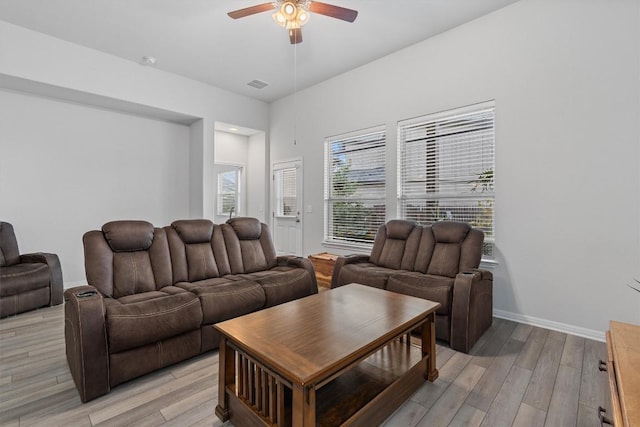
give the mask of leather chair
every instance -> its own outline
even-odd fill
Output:
[[[57,255],[48,253],[33,253],[20,255],[16,238],[13,227],[10,223],[0,221],[0,317],[5,317],[42,307],[61,304],[63,299],[63,281],[60,263]]]

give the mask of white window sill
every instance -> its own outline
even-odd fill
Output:
[[[341,250],[346,251],[352,251],[355,253],[370,254],[372,247],[372,245],[341,242],[329,241],[323,241],[321,246],[328,248],[332,248]]]

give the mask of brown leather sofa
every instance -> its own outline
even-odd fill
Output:
[[[84,236],[85,266],[88,285],[65,290],[65,334],[67,358],[71,373],[83,403],[104,394],[118,384],[218,347],[219,336],[212,324],[318,292],[313,266],[308,259],[293,257],[278,257],[267,227],[254,218],[233,218],[225,224],[215,225],[209,220],[179,220],[164,228],[156,228],[146,221],[116,221],[105,224],[100,231],[89,231]]]
[[[423,227],[413,222],[402,220],[391,220],[379,228],[370,255],[355,255],[337,258],[332,277],[332,288],[354,282],[439,302],[441,306],[436,313],[436,334],[438,339],[449,342],[452,349],[467,353],[492,323],[492,291],[493,277],[491,272],[478,269],[481,259],[484,234],[481,230],[471,228],[468,224],[457,222],[441,222]]]
[[[50,253],[33,253],[20,255],[16,238],[13,227],[10,223],[0,221],[0,317],[5,317],[42,307],[61,304],[63,297],[63,285],[62,272],[58,256]]]

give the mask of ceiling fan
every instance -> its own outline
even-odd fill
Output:
[[[307,0],[277,0],[272,2],[260,4],[253,6],[233,11],[228,13],[231,18],[236,19],[271,10],[276,10],[272,15],[275,22],[288,30],[291,44],[296,44],[302,42],[301,27],[308,22],[310,16],[310,12],[319,14],[350,22],[354,21],[359,13],[355,10],[349,9],[317,1]]]

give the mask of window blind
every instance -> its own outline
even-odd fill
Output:
[[[325,139],[325,242],[353,244],[371,244],[380,225],[384,223],[386,218],[385,199],[386,195],[385,182],[385,147],[386,133],[384,128],[375,128],[356,133]]]
[[[494,232],[494,141],[495,137],[494,122],[494,106],[492,102],[398,122],[399,168],[398,187],[400,217],[427,225],[440,221],[450,220],[467,222],[485,232],[484,257],[491,257],[493,252]]]
[[[297,172],[296,167],[290,167],[286,168],[278,169],[274,171],[276,208],[275,213],[278,216],[283,216],[290,217],[298,215],[297,208]]]

